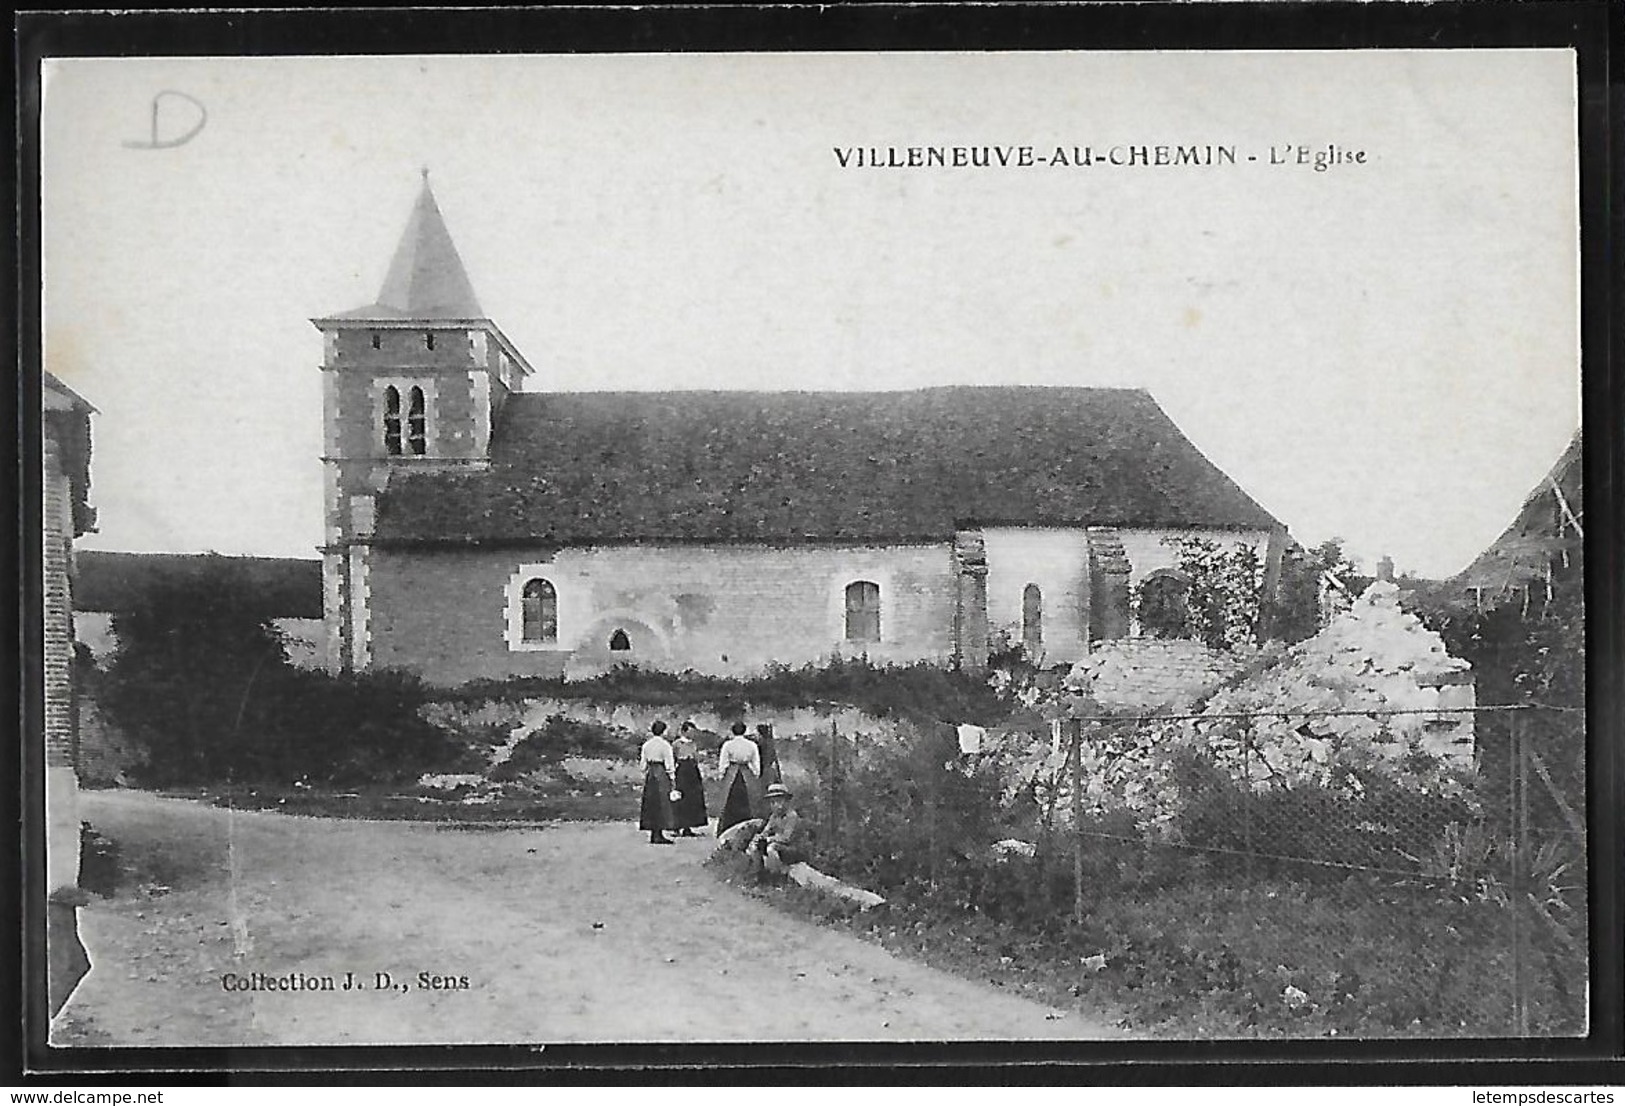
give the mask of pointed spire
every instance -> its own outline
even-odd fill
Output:
[[[415,318],[480,318],[484,316],[430,187],[427,167],[423,167],[421,190],[395,254],[375,306],[394,317]]]

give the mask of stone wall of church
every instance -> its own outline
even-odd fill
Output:
[[[1075,662],[1088,652],[1088,549],[1086,532],[1079,528],[988,528],[983,529],[988,565],[988,623],[994,634],[1005,633],[1012,644],[1023,641],[1023,599],[1028,585],[1038,586],[1043,661],[1047,664]]]
[[[371,666],[413,670],[440,685],[525,676],[584,678],[622,662],[666,670],[749,677],[773,662],[795,666],[862,654],[878,663],[953,662],[957,586],[951,542],[902,546],[806,547],[656,545],[592,547],[559,551],[445,551],[375,547],[369,554],[366,621]],[[1083,530],[1060,528],[992,528],[986,529],[988,629],[1020,637],[1023,594],[1029,583],[1041,590],[1044,663],[1074,663],[1089,655],[1088,539]],[[845,586],[860,579],[877,583],[881,594],[881,642],[862,644],[844,641]],[[556,594],[557,640],[539,643],[524,641],[520,597],[527,579],[547,579]],[[1175,552],[1161,541],[1172,531],[1122,530],[1120,534],[1135,582],[1176,563]],[[1247,541],[1263,554],[1267,533],[1202,532],[1214,541]]]
[[[1013,644],[1023,641],[1024,596],[1029,585],[1036,585],[1040,596],[1042,660],[1047,665],[1076,663],[1090,654],[1089,538],[1084,528],[1038,527],[989,527],[982,530],[987,553],[988,623],[995,636],[1001,633]],[[1169,541],[1186,536],[1205,538],[1227,549],[1240,542],[1253,548],[1263,562],[1270,538],[1268,530],[1239,531],[1114,528],[1109,532],[1120,543],[1129,565],[1128,585],[1137,586],[1156,571],[1176,568],[1179,554]]]
[[[563,550],[554,555],[516,551],[439,551],[376,548],[368,571],[372,664],[414,670],[438,685],[456,685],[473,679],[541,675],[588,676],[618,662],[678,671],[750,676],[774,661],[794,666],[864,653],[877,663],[947,662],[952,658],[955,593],[951,545],[941,544],[853,547],[681,546],[620,546]],[[526,579],[546,578],[557,594],[557,643],[527,643],[522,640],[519,600]],[[846,585],[862,579],[877,583],[881,592],[881,642],[861,644],[843,641]],[[609,649],[617,630],[625,635],[627,650]]]

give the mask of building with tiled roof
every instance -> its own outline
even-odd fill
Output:
[[[408,668],[436,682],[594,672],[614,663],[731,674],[860,654],[878,662],[931,661],[977,668],[1001,631],[1055,664],[1080,659],[1095,641],[1134,632],[1129,589],[1175,568],[1167,538],[1189,535],[1252,545],[1273,566],[1285,539],[1281,525],[1196,449],[1143,389],[951,387],[892,392],[715,392],[559,393],[523,390],[534,369],[481,309],[426,178],[376,304],[314,320],[324,337],[326,512],[324,608],[331,666]]]

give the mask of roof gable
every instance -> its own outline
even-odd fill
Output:
[[[1448,583],[1458,595],[1467,590],[1477,591],[1476,601],[1494,600],[1514,592],[1532,580],[1548,578],[1554,561],[1567,562],[1566,551],[1579,551],[1583,542],[1583,457],[1581,433],[1577,430],[1567,447],[1544,479],[1529,492],[1516,518],[1496,540]]]
[[[957,387],[913,391],[852,393],[692,392],[521,394],[508,399],[494,437],[491,466],[484,472],[397,472],[380,501],[377,536],[381,542],[591,544],[635,541],[862,542],[946,539],[959,525],[1101,525],[1243,529],[1275,527],[1276,521],[1194,447],[1144,390],[1071,388]]]

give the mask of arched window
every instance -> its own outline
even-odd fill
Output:
[[[558,637],[557,596],[554,586],[546,579],[536,578],[527,581],[522,590],[522,641],[527,642],[556,642]]]
[[[1022,644],[1030,655],[1042,649],[1043,640],[1042,611],[1042,593],[1038,585],[1030,583],[1024,588],[1022,602]]]
[[[1188,636],[1188,583],[1179,576],[1166,572],[1159,572],[1142,581],[1139,591],[1139,620],[1142,631],[1146,636],[1165,638],[1180,638]]]
[[[881,614],[879,585],[869,581],[854,581],[845,588],[845,637],[847,641],[868,642],[879,642],[881,638]]]
[[[421,387],[415,386],[410,389],[409,398],[408,441],[411,454],[415,456],[423,456],[426,452],[426,409],[424,393]]]
[[[628,651],[632,648],[628,635],[624,630],[617,628],[612,634],[609,640],[608,647],[610,651]]]
[[[398,389],[392,385],[385,388],[383,420],[384,442],[386,453],[392,456],[399,456],[402,452],[401,396]]]

